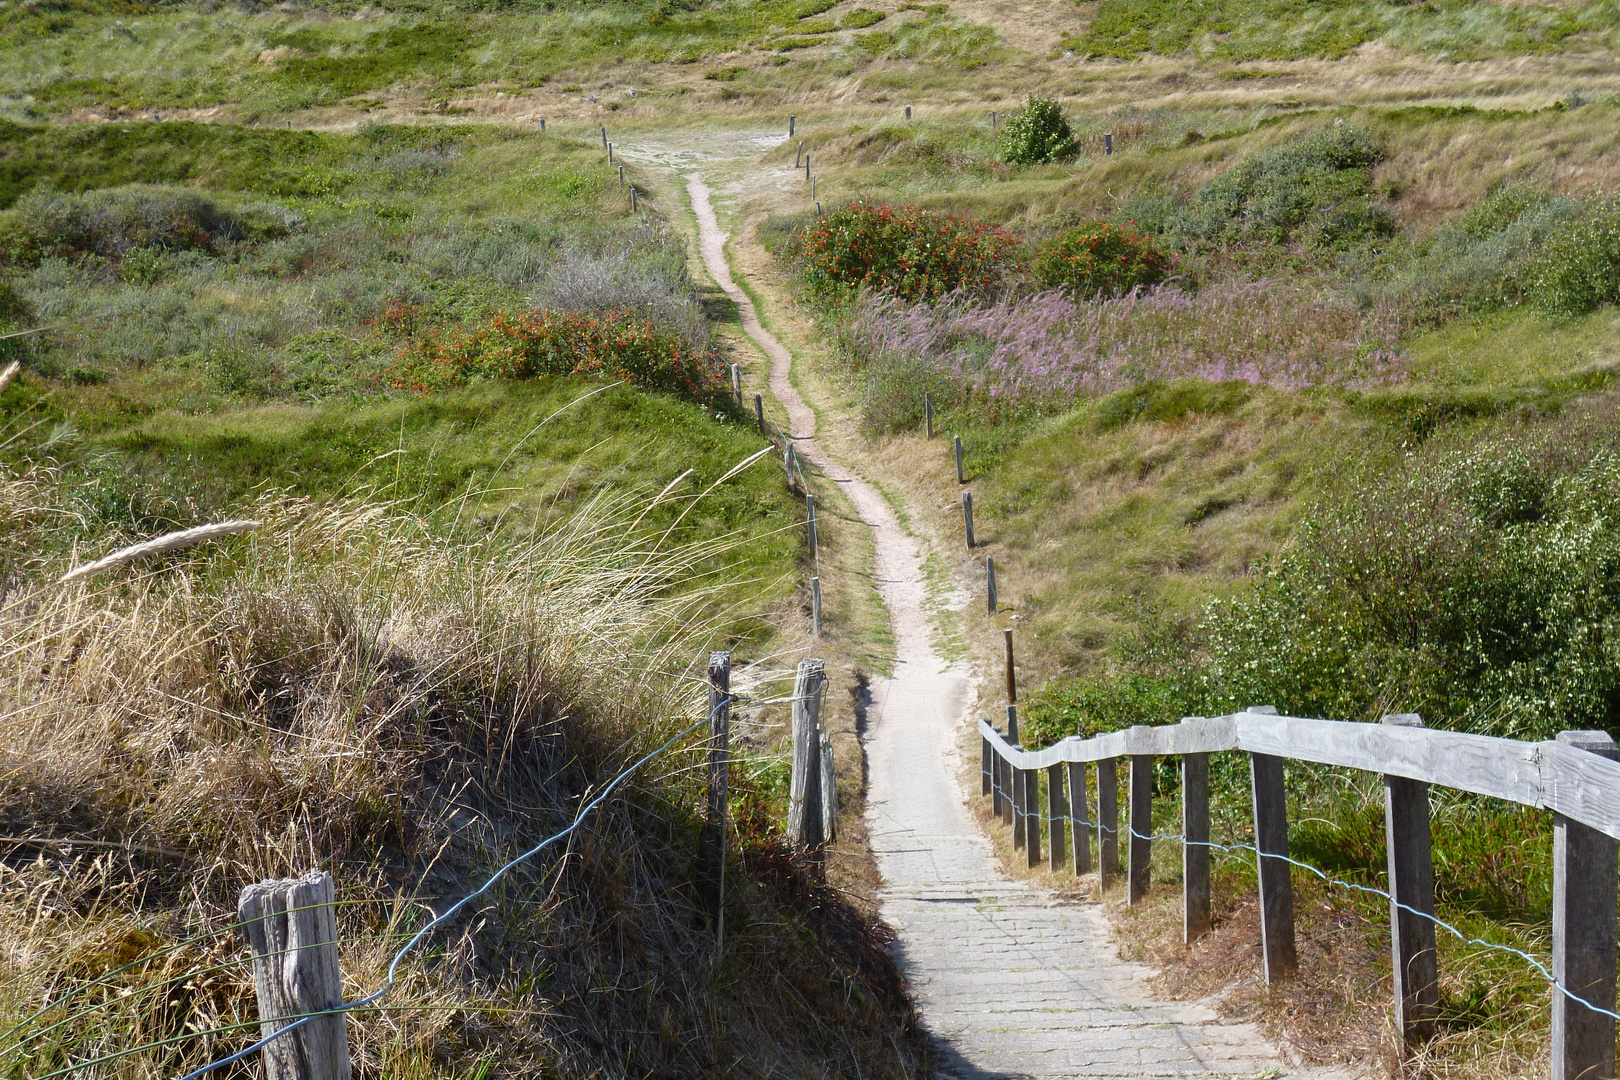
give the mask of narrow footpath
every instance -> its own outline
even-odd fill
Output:
[[[875,539],[877,581],[894,627],[894,678],[875,682],[866,746],[870,773],[868,816],[872,846],[882,876],[881,915],[897,931],[899,959],[919,998],[925,1025],[937,1040],[943,1076],[958,1080],[1024,1077],[1245,1077],[1331,1074],[1283,1070],[1277,1052],[1251,1024],[1223,1024],[1206,1004],[1154,1002],[1145,990],[1146,968],[1119,960],[1099,904],[1057,903],[1048,891],[1006,878],[968,809],[959,782],[957,736],[973,693],[970,674],[938,657],[926,611],[922,553],[876,488],[828,456],[816,442],[816,417],[792,384],[790,351],[762,327],[750,298],[732,279],[709,190],[699,175],[688,174],[687,190],[698,222],[701,254],[711,276],[737,305],[744,330],[770,359],[769,388],[787,412],[797,453],[843,488]]]

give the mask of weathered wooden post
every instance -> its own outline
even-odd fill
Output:
[[[992,616],[996,615],[999,609],[998,602],[995,565],[993,557],[987,557],[986,561],[987,585],[987,604],[988,614]]]
[[[1011,819],[1013,845],[1015,850],[1021,849],[1025,842],[1024,827],[1027,813],[1026,806],[1026,793],[1024,787],[1025,771],[1014,765],[1010,765],[1011,801],[1012,814]]]
[[[614,163],[614,149],[613,145],[610,141],[606,146],[608,158],[610,164]]]
[[[812,187],[811,194],[812,201],[816,201],[817,197],[817,191],[819,178],[814,176],[811,180]]]
[[[638,195],[637,188],[632,184],[629,189],[632,213],[638,212]]]
[[[971,550],[975,547],[972,502],[972,493],[965,490],[962,494],[962,503],[964,516],[966,547]]]
[[[822,829],[825,842],[831,844],[836,838],[836,820],[838,809],[836,781],[836,769],[830,733],[823,730],[820,734],[820,789],[822,796]]]
[[[784,468],[787,476],[787,480],[790,490],[797,490],[796,475],[798,471],[794,444],[790,436],[785,440],[784,457]]]
[[[743,400],[740,365],[734,363],[730,365],[730,375],[733,389],[734,397],[738,406],[741,407]]]
[[[1047,768],[1048,808],[1050,849],[1050,868],[1054,870],[1067,865],[1068,845],[1066,823],[1069,812],[1067,799],[1064,794],[1066,769],[1064,763],[1056,763]]]
[[[790,138],[795,134],[796,119],[795,115],[789,115],[788,135]]]
[[[807,509],[807,535],[812,559],[818,555],[818,536],[814,495],[807,493],[805,497]]]
[[[822,217],[822,209],[820,201],[815,201],[815,212],[818,219]]]
[[[1040,864],[1042,849],[1040,802],[1040,769],[1035,769],[1023,770],[1024,776],[1023,784],[1025,795],[1025,846],[1028,857],[1028,866],[1033,867]]]
[[[1438,972],[1434,913],[1434,891],[1428,792],[1426,783],[1388,774],[1385,778],[1386,831],[1392,941],[1392,960],[1396,1026],[1408,1043],[1424,1043],[1432,1037],[1438,1006]],[[1423,722],[1417,714],[1390,714],[1381,718],[1384,725],[1423,728]]]
[[[823,801],[821,787],[819,712],[825,680],[825,663],[819,658],[808,658],[798,663],[792,704],[793,763],[790,785],[789,817],[788,828],[790,840],[819,864],[825,841],[823,829]]]
[[[822,596],[819,576],[813,576],[811,580],[812,604],[812,637],[820,639],[822,628]]]
[[[1007,729],[1009,742],[1015,746],[1021,745],[1018,727],[1017,704],[1017,687],[1013,638],[1013,631],[1009,628],[1003,631],[1004,643],[1004,661],[1007,698]]]
[[[801,168],[804,145],[803,139],[798,141],[796,152],[795,165],[795,169]]]
[[[931,439],[934,435],[934,408],[931,393],[925,393],[924,397],[925,417],[925,428],[926,436]]]
[[[963,445],[960,435],[955,435],[954,440],[954,455],[957,478],[959,485],[965,483],[964,459]]]
[[[1210,930],[1210,877],[1209,762],[1207,753],[1184,754],[1182,767],[1184,942],[1191,944]]]
[[[1600,1009],[1616,1010],[1617,906],[1617,878],[1620,874],[1620,842],[1585,825],[1556,814],[1554,818],[1553,976],[1559,985]],[[1615,1019],[1572,1000],[1555,988],[1552,992],[1552,1080],[1608,1080],[1616,1075]],[[1611,736],[1601,731],[1564,731],[1557,734],[1557,741],[1611,760],[1620,760],[1620,750]]]
[[[1130,798],[1129,824],[1131,831],[1129,846],[1128,889],[1128,903],[1134,906],[1144,899],[1149,889],[1151,872],[1152,796],[1154,755],[1138,754],[1130,756],[1129,794]],[[1144,731],[1146,726],[1137,725]]]
[[[992,770],[995,756],[990,739],[986,736],[981,736],[981,796],[991,796],[993,809],[999,810],[998,801],[994,790],[995,784]]]
[[[1267,985],[1274,983],[1297,971],[1297,963],[1290,865],[1286,860],[1288,853],[1287,815],[1283,759],[1269,755],[1250,753],[1263,943]],[[1275,714],[1275,709],[1270,707],[1250,707],[1247,712]]]
[[[1097,790],[1099,850],[1099,892],[1105,892],[1119,874],[1118,839],[1118,811],[1117,798],[1118,792],[1117,759],[1109,758],[1097,762]]]
[[[1111,132],[1105,133],[1105,155],[1111,155],[1113,151],[1113,137]]]
[[[905,106],[905,121],[910,122],[912,118],[912,107],[908,105],[909,106]]]
[[[990,113],[990,118],[993,134],[997,128],[997,113],[993,109]]]
[[[608,147],[608,142],[605,131],[605,126],[600,127],[600,134],[602,145],[604,149]]]
[[[754,402],[757,422],[760,434],[765,436],[766,432],[765,420],[763,410],[762,394],[756,393],[754,396]]]
[[[1091,868],[1090,836],[1091,828],[1086,790],[1086,764],[1082,762],[1067,762],[1071,826],[1074,849],[1074,865],[1076,874],[1090,873]]]
[[[618,167],[618,176],[621,188],[621,190],[625,190],[626,186],[625,169],[624,165],[620,164]]]
[[[708,790],[705,822],[700,835],[699,862],[699,880],[706,913],[715,932],[717,943],[723,940],[723,907],[725,851],[729,784],[730,652],[716,651],[709,654],[707,667],[709,736],[708,745]]]
[[[805,176],[807,180],[811,179],[810,155],[805,153],[804,160],[804,166]]]
[[[335,920],[335,887],[330,874],[313,869],[299,878],[267,881],[245,887],[239,896],[238,917],[253,953],[252,969],[259,1009],[261,1037],[267,1037],[288,1026],[292,1019],[343,1005]],[[264,1046],[262,1054],[264,1080],[349,1080],[351,1074],[346,1031],[346,1014],[340,1012],[318,1017]]]
[[[539,120],[540,131],[545,134],[546,128],[546,119],[542,117]]]

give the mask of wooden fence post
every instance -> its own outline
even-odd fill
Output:
[[[600,127],[601,142],[604,149],[606,149],[608,145],[608,141],[606,137],[605,126]]]
[[[754,396],[754,402],[757,422],[760,434],[765,436],[766,432],[765,420],[763,412],[763,408],[762,395],[757,392]]]
[[[964,516],[966,545],[971,551],[975,546],[972,501],[972,491],[963,491],[962,496],[962,503]]]
[[[1111,155],[1113,151],[1113,136],[1111,132],[1105,133],[1105,155]]]
[[[1137,905],[1149,891],[1151,871],[1152,797],[1154,755],[1132,755],[1130,761],[1130,805],[1129,820],[1130,830],[1128,880],[1128,904]]]
[[[1015,850],[1023,848],[1025,844],[1025,834],[1024,830],[1026,815],[1025,771],[1015,766],[1011,766],[1010,771],[1012,798],[1012,817],[1011,821],[1013,845]]]
[[[789,115],[788,135],[790,138],[795,134],[796,119],[795,115]]]
[[[798,664],[793,699],[793,766],[790,782],[789,839],[819,863],[825,842],[823,831],[823,803],[821,784],[819,713],[825,679],[825,664],[821,659],[807,658]]]
[[[1614,1011],[1616,1004],[1617,925],[1616,920],[1617,876],[1620,872],[1620,843],[1583,824],[1555,814],[1554,823],[1553,974],[1559,984],[1599,1008]],[[1555,988],[1552,992],[1552,1080],[1609,1080],[1616,1075],[1615,1020],[1572,1000]],[[1558,733],[1556,741],[1614,760],[1620,760],[1620,749],[1605,731],[1567,731]]]
[[[1099,891],[1105,891],[1119,874],[1118,848],[1117,759],[1110,758],[1101,760],[1097,763],[1099,856]]]
[[[272,1035],[289,1024],[281,1018],[302,1016],[343,1005],[335,920],[335,887],[330,874],[312,869],[300,878],[267,881],[245,887],[239,896],[238,917],[254,955],[252,967],[259,1008],[261,1037]],[[264,1080],[349,1080],[351,1074],[346,1031],[346,1014],[338,1013],[317,1018],[262,1048]]]
[[[631,209],[633,213],[638,212],[638,193],[636,187],[632,184],[629,189],[631,205]]]
[[[905,120],[909,122],[912,118],[912,107],[908,105],[909,106],[905,106]]]
[[[925,429],[927,437],[931,439],[934,434],[934,411],[931,393],[925,393],[924,397],[925,415]]]
[[[1393,986],[1397,1028],[1408,1043],[1424,1043],[1432,1037],[1438,1004],[1438,976],[1435,922],[1400,906],[1433,916],[1434,894],[1429,807],[1427,783],[1385,774],[1386,833],[1392,940]],[[1417,714],[1391,714],[1381,718],[1384,725],[1422,728],[1424,723]]]
[[[987,604],[988,614],[992,616],[997,615],[999,608],[998,604],[995,565],[993,557],[987,557],[986,562],[987,584]]]
[[[965,484],[965,476],[964,453],[962,441],[959,435],[953,436],[954,444],[954,458],[958,484]]]
[[[735,399],[738,406],[741,407],[743,402],[743,397],[740,365],[736,364],[730,364],[730,373]]]
[[[812,637],[817,638],[821,637],[822,627],[822,597],[819,576],[813,576],[811,580],[812,620]]]
[[[614,150],[613,145],[610,141],[606,147],[608,158],[610,164],[614,163]]]
[[[994,788],[994,777],[992,772],[995,756],[989,737],[981,736],[981,795],[991,796],[993,809],[999,810],[998,801]]]
[[[818,555],[818,539],[814,498],[813,494],[807,493],[805,497],[807,510],[807,535],[812,559]]]
[[[804,143],[803,140],[799,140],[797,145],[795,163],[796,170],[801,166],[802,160]]]
[[[1001,804],[1001,815],[1003,823],[1015,827],[1016,818],[1015,803],[1016,772],[1008,761],[998,755],[999,771],[998,783],[1002,793]]]
[[[623,164],[618,164],[618,176],[621,188],[622,191],[626,188],[625,169]]]
[[[1047,773],[1049,831],[1050,835],[1050,868],[1055,870],[1067,864],[1067,847],[1066,822],[1069,811],[1064,792],[1066,768],[1062,762],[1048,766]]]
[[[1070,821],[1074,850],[1074,866],[1076,874],[1090,873],[1091,868],[1090,838],[1092,829],[1090,823],[1086,787],[1086,765],[1082,762],[1067,762],[1070,814]]]
[[[1042,846],[1040,799],[1040,769],[1024,770],[1025,813],[1025,846],[1028,857],[1028,866],[1033,867],[1041,862]]]
[[[1267,985],[1274,984],[1297,970],[1290,864],[1283,859],[1267,856],[1288,856],[1288,842],[1283,759],[1269,755],[1250,753],[1263,944]]]
[[[836,838],[836,818],[838,810],[838,802],[836,784],[836,769],[830,733],[824,730],[820,734],[820,789],[822,796],[822,813],[823,835],[826,843],[832,843]]]
[[[699,862],[699,880],[706,912],[715,931],[717,943],[723,940],[723,907],[725,851],[729,784],[730,652],[716,651],[709,654],[707,667],[709,739],[708,756],[708,790],[705,822],[700,835]]]
[[[1182,763],[1183,842],[1184,942],[1191,944],[1210,930],[1210,849],[1208,845],[1210,831],[1208,753],[1185,754]]]

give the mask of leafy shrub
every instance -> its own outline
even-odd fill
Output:
[[[1131,227],[1093,221],[1063,232],[1040,245],[1031,266],[1038,280],[1048,288],[1061,288],[1077,295],[1117,294],[1162,281],[1173,266],[1172,257],[1155,245],[1151,239]]]
[[[1568,223],[1537,255],[1526,271],[1527,292],[1531,301],[1539,310],[1556,315],[1580,315],[1594,310],[1601,305],[1620,300],[1620,199],[1611,198],[1589,205],[1584,214]]]
[[[1315,247],[1332,247],[1393,234],[1394,224],[1385,206],[1371,195],[1371,170],[1384,156],[1378,141],[1360,129],[1340,122],[1278,147],[1251,155],[1198,189],[1190,200],[1151,196],[1126,208],[1133,219],[1188,246],[1221,246],[1253,241],[1278,244],[1298,234]]]
[[[90,254],[116,258],[138,249],[214,251],[223,243],[285,235],[289,230],[289,216],[258,213],[248,216],[222,208],[211,197],[192,190],[143,185],[70,194],[36,190],[20,199],[9,214],[7,257],[14,262],[33,263],[44,257]]]
[[[796,259],[800,275],[811,296],[823,302],[840,302],[862,289],[891,293],[910,302],[932,300],[954,292],[984,293],[995,287],[1015,264],[1019,238],[998,226],[913,206],[897,207],[859,201],[813,221],[793,239],[789,251]]]
[[[1029,165],[1063,160],[1073,156],[1076,149],[1072,131],[1058,104],[1050,99],[1032,98],[1004,124],[999,141],[999,153],[1003,160],[1011,164]]]
[[[843,29],[862,29],[876,24],[886,18],[883,13],[870,9],[857,7],[844,15],[838,20],[838,28]]]
[[[646,388],[673,392],[702,402],[714,399],[723,390],[720,366],[711,355],[693,352],[679,336],[664,330],[625,308],[594,315],[565,311],[537,311],[512,315],[499,311],[483,326],[470,332],[426,330],[405,343],[389,376],[392,386],[421,394],[462,385],[473,378],[525,379],[548,375],[586,375],[622,380]],[[385,321],[408,332],[414,329],[414,310],[397,304]]]

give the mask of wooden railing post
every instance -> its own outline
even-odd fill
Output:
[[[1130,829],[1128,881],[1128,904],[1137,905],[1148,893],[1151,875],[1152,795],[1154,755],[1132,755],[1130,761]]]
[[[836,785],[836,768],[830,733],[824,730],[820,732],[820,786],[822,809],[822,829],[824,841],[829,844],[837,839],[836,818],[838,810],[838,801]]]
[[[826,838],[823,831],[823,803],[821,787],[819,712],[825,680],[825,664],[821,659],[807,658],[798,664],[792,705],[793,765],[790,781],[789,836],[793,843],[819,861]]]
[[[1620,844],[1605,834],[1558,814],[1554,816],[1553,977],[1572,993],[1602,1009],[1616,1010],[1617,878],[1620,874]],[[1612,1080],[1616,1074],[1616,1020],[1572,1000],[1555,988],[1552,992],[1552,1080]],[[1614,760],[1620,760],[1620,749],[1607,733],[1599,731],[1564,731],[1557,735],[1557,741]]]
[[[1092,829],[1090,821],[1086,791],[1087,768],[1084,762],[1069,762],[1067,766],[1071,825],[1074,849],[1074,865],[1076,874],[1090,873],[1091,868],[1090,838]]]
[[[1099,858],[1099,890],[1105,892],[1119,874],[1118,846],[1117,759],[1110,758],[1097,761]]]
[[[716,651],[709,654],[707,667],[708,693],[708,786],[705,822],[700,835],[698,876],[705,910],[718,940],[723,940],[723,911],[725,848],[729,786],[730,652]]]
[[[1182,764],[1184,942],[1191,944],[1210,930],[1210,849],[1207,845],[1210,833],[1209,808],[1209,761],[1207,753],[1184,754]]]
[[[981,795],[991,796],[993,809],[999,810],[999,798],[995,791],[993,769],[995,756],[989,737],[981,736]]]
[[[1004,824],[1011,826],[1015,824],[1015,773],[1010,763],[1004,758],[997,754],[998,776],[998,784],[1001,795],[1000,815]]]
[[[335,887],[330,874],[313,870],[297,879],[272,880],[245,887],[239,896],[238,917],[254,955],[252,967],[261,1021],[261,1037],[272,1035],[290,1023],[287,1019],[338,1007],[343,1004],[335,920]],[[262,1051],[264,1080],[350,1080],[350,1072],[345,1013],[322,1016],[267,1044]]]
[[[1025,784],[1025,771],[1010,765],[1011,795],[1011,805],[1012,813],[1011,820],[1013,845],[1015,850],[1023,849],[1025,842],[1024,826],[1027,814]]]
[[[1250,753],[1263,945],[1267,985],[1279,981],[1297,970],[1297,963],[1290,867],[1283,857],[1288,855],[1286,800],[1282,759],[1270,755]]]
[[[1068,803],[1064,793],[1066,768],[1061,762],[1047,767],[1048,808],[1050,844],[1050,869],[1055,870],[1067,864],[1068,844],[1066,825],[1068,813]]]
[[[1435,923],[1422,915],[1434,915],[1434,893],[1429,808],[1427,783],[1388,774],[1384,776],[1389,891],[1392,895],[1391,914],[1393,986],[1397,1028],[1408,1043],[1422,1043],[1432,1038],[1438,1003],[1438,976]],[[1405,727],[1424,727],[1418,714],[1393,714],[1382,717],[1382,724]]]
[[[1023,782],[1025,813],[1024,824],[1025,844],[1028,860],[1028,866],[1033,867],[1040,863],[1042,850],[1040,803],[1040,769],[1022,770],[1024,778]]]

